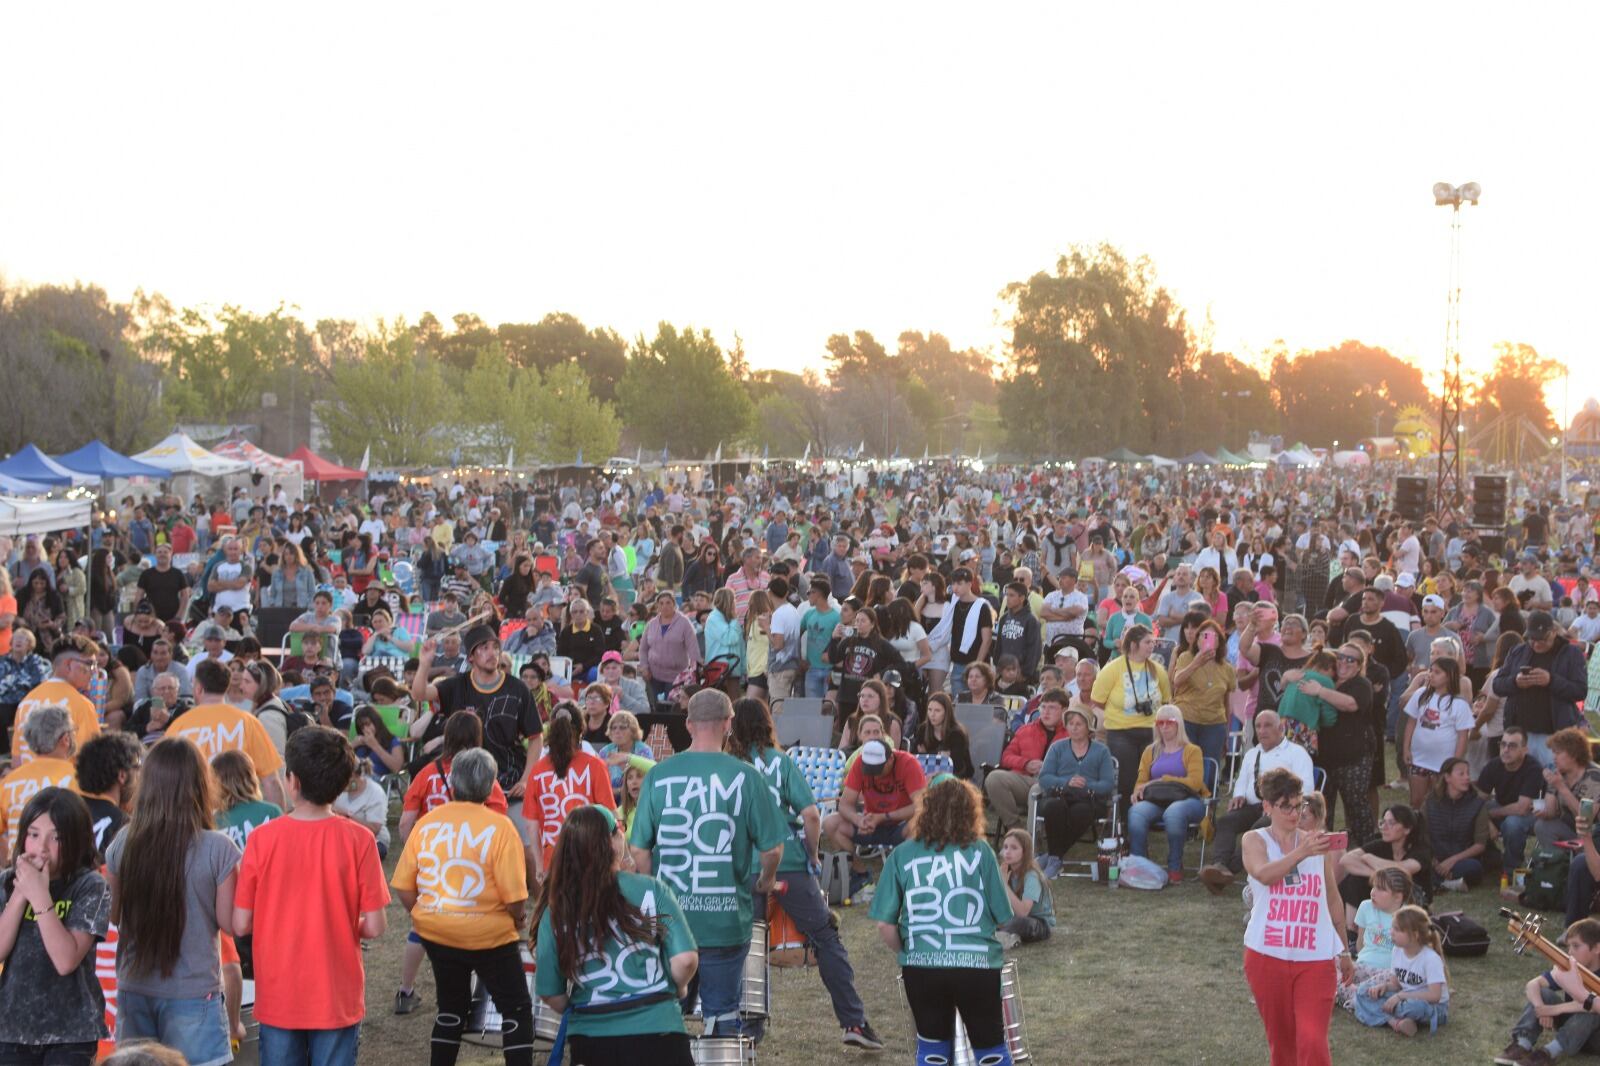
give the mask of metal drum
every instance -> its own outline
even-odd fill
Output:
[[[474,974],[472,978],[471,1006],[462,1038],[464,1042],[480,1046],[500,1047],[502,1015]],[[560,1024],[560,1016],[543,1004],[534,993],[536,964],[533,956],[525,944],[520,947],[526,984],[533,1003],[534,1034],[536,1040],[553,1041]]]
[[[689,1041],[696,1066],[755,1066],[756,1061],[755,1044],[742,1037],[704,1037]]]
[[[740,1015],[749,1018],[770,1018],[770,1004],[771,975],[768,956],[769,940],[768,924],[763,920],[757,919],[752,923],[752,937],[742,976],[740,1004]],[[697,997],[691,1017],[703,1018],[700,1001]]]
[[[1002,1022],[1005,1041],[1014,1063],[1027,1063],[1033,1061],[1026,1049],[1022,1001],[1017,961],[1007,960],[1001,970]],[[954,1029],[954,1054],[951,1066],[976,1066],[976,1058],[962,1020],[958,1013]],[[907,1002],[902,975],[896,977],[903,1001]],[[915,1024],[913,1019],[912,1038],[915,1043]]]

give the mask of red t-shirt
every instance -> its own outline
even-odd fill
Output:
[[[879,774],[870,776],[866,774],[860,758],[855,760],[846,776],[844,786],[857,792],[862,798],[867,814],[886,814],[910,805],[914,793],[923,790],[927,785],[926,776],[916,758],[907,752],[893,751],[890,764]]]
[[[418,773],[408,788],[403,800],[403,810],[423,814],[428,813],[452,799],[448,783],[449,763],[443,763],[440,773],[441,760],[436,759],[426,764]],[[507,798],[500,785],[496,781],[484,805],[491,810],[509,815]]]
[[[240,909],[253,911],[256,1018],[264,1024],[287,1029],[338,1029],[360,1023],[366,1015],[364,971],[358,926],[363,913],[383,910],[390,898],[372,832],[348,819],[336,817],[309,821],[285,815],[260,826],[251,834],[239,871],[235,902]]]
[[[523,802],[523,813],[527,821],[536,826],[546,862],[551,858],[555,844],[568,814],[579,807],[597,805],[616,810],[609,768],[605,761],[580,750],[575,752],[564,777],[557,776],[549,754],[544,755],[534,766],[529,776]]]

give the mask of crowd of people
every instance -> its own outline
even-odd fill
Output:
[[[0,1060],[88,1063],[99,1040],[174,1047],[191,1063],[227,1063],[246,1033],[241,988],[250,974],[263,1063],[354,1063],[366,1010],[362,941],[387,935],[391,892],[410,917],[393,1011],[416,1012],[422,963],[434,973],[433,1064],[453,1064],[470,1022],[475,980],[500,1014],[506,1062],[531,1063],[541,1012],[558,1014],[575,1063],[693,1062],[683,1015],[697,1009],[707,1035],[762,1039],[764,1022],[741,1007],[753,920],[781,909],[813,949],[845,1045],[880,1049],[823,884],[827,852],[848,857],[847,896],[866,903],[903,973],[922,1063],[952,1060],[957,1011],[979,1062],[1009,1062],[1000,975],[1007,950],[1050,940],[1073,849],[1112,876],[1184,885],[1190,836],[1208,841],[1196,880],[1215,896],[1240,886],[1249,911],[1244,966],[1277,1061],[1324,1062],[1336,997],[1362,1022],[1412,1036],[1448,1021],[1449,984],[1426,910],[1436,895],[1512,879],[1538,850],[1576,841],[1564,897],[1572,953],[1600,950],[1591,914],[1600,868],[1592,806],[1600,792],[1584,710],[1600,699],[1600,587],[1591,580],[1600,508],[1532,496],[1491,530],[1452,514],[1400,515],[1390,502],[1391,471],[987,468],[937,464],[890,470],[759,467],[721,481],[648,474],[373,485],[359,498],[295,500],[271,484],[223,498],[128,495],[85,530],[0,544],[0,741],[12,758],[0,789]],[[829,744],[849,757],[837,795],[818,796],[774,726],[801,705],[823,707]],[[1570,1002],[1555,978],[1537,988],[1502,1062],[1538,1062],[1584,1043],[1600,1022],[1563,1021],[1555,1048],[1535,1048],[1541,1007]],[[114,937],[117,1011],[110,1031],[94,955]],[[1004,736],[992,752],[968,726],[975,706]],[[1383,784],[1409,801],[1379,804]]]

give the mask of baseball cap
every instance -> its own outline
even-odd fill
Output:
[[[1530,638],[1541,638],[1550,634],[1555,628],[1555,623],[1551,614],[1544,611],[1534,611],[1529,614],[1526,625],[1526,636]]]
[[[861,749],[860,761],[865,774],[872,776],[878,775],[886,769],[889,759],[888,747],[881,740],[872,740],[865,743]]]
[[[619,663],[623,662],[623,657],[620,652],[613,650],[604,653],[600,661],[602,665],[608,662],[614,661]]]
[[[1446,604],[1442,597],[1436,594],[1431,594],[1424,597],[1422,601],[1422,607],[1427,608],[1434,608],[1442,610],[1446,609]]]
[[[1395,580],[1395,586],[1402,588],[1411,588],[1415,586],[1416,582],[1415,576],[1408,572],[1397,576]]]

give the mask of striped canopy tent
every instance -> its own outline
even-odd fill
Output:
[[[299,461],[274,456],[253,443],[242,438],[229,438],[211,448],[213,454],[246,462],[254,469],[269,477],[303,477],[302,465]]]

